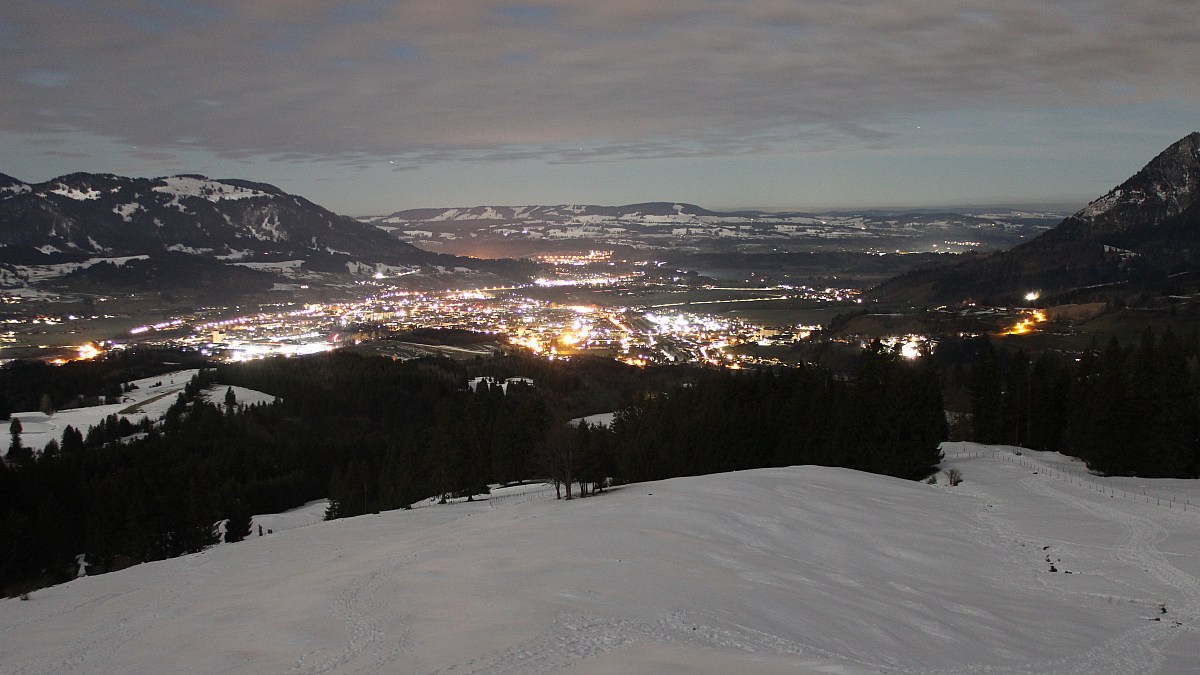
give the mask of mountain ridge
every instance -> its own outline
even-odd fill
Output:
[[[1200,272],[1200,132],[1192,132],[1158,154],[1138,172],[1040,236],[1006,251],[972,256],[944,265],[920,269],[890,280],[868,293],[874,300],[946,303],[973,301],[1006,305],[1033,291],[1046,295],[1063,295],[1087,287],[1150,281],[1162,277]]]
[[[0,177],[0,244],[84,255],[128,256],[149,254],[174,247],[214,255],[288,255],[339,254],[380,262],[429,262],[433,256],[350,217],[338,215],[299,196],[290,194],[270,184],[234,179],[211,179],[194,173],[156,178],[128,178],[115,175],[78,172],[61,176],[42,183],[28,184],[8,176]]]

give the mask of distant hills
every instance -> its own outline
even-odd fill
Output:
[[[909,210],[817,213],[746,210],[720,212],[685,203],[653,202],[620,206],[574,205],[532,206],[487,206],[415,209],[362,219],[426,250],[486,257],[516,257],[584,248],[631,249],[668,253],[772,253],[783,251],[959,252],[971,249],[988,250],[1007,248],[1041,234],[1060,220],[1061,214],[1004,211],[985,213]]]
[[[480,206],[461,208],[426,208],[405,210],[370,220],[379,223],[396,223],[471,220],[486,222],[507,222],[557,220],[594,217],[635,219],[649,216],[686,220],[693,216],[714,216],[723,215],[695,205],[666,202],[651,202],[619,206],[575,205],[522,206]],[[759,212],[745,212],[747,216]]]
[[[317,254],[391,263],[429,262],[431,256],[353,218],[337,215],[315,204],[270,185],[239,180],[215,180],[192,174],[153,179],[129,178],[105,174],[75,173],[37,184],[28,184],[0,173],[0,259],[17,254],[22,249],[36,249],[45,255],[128,256],[170,251],[238,257],[269,255],[304,258]]]
[[[78,291],[167,292],[203,293],[206,301],[221,302],[244,294],[345,282],[346,278],[405,275],[411,283],[444,286],[447,276],[485,274],[505,279],[524,278],[527,266],[505,261],[483,261],[421,250],[370,224],[335,213],[271,185],[243,180],[217,180],[194,174],[150,179],[101,174],[75,173],[34,185],[0,173],[0,288],[15,289],[36,286]]]
[[[11,287],[54,275],[28,267],[72,263],[76,284],[98,281],[122,286],[161,287],[179,283],[173,268],[213,276],[230,266],[249,283],[246,269],[292,280],[314,280],[316,275],[433,274],[486,272],[513,279],[531,273],[530,265],[500,260],[598,248],[651,252],[658,256],[785,256],[795,252],[968,253],[896,278],[871,291],[875,300],[941,304],[970,301],[1009,305],[1033,290],[1064,297],[1114,285],[1136,290],[1164,279],[1189,280],[1194,271],[1200,238],[1197,192],[1200,181],[1200,134],[1191,134],[1166,150],[1133,177],[1064,221],[1061,214],[999,210],[993,212],[883,211],[824,213],[710,210],[688,203],[652,202],[615,206],[579,205],[492,206],[413,209],[362,219],[339,215],[269,184],[186,175],[150,179],[78,172],[34,185],[0,173],[0,285]],[[146,257],[156,262],[113,262],[120,270],[96,267],[95,260]]]
[[[1128,180],[1035,239],[1004,252],[966,256],[950,264],[927,267],[901,276],[874,289],[870,296],[881,301],[906,301],[916,303],[949,303],[972,301],[990,304],[1012,304],[1034,291],[1063,300],[1076,300],[1089,295],[1131,293],[1167,295],[1195,287],[1200,275],[1200,133],[1192,133],[1167,148]]]

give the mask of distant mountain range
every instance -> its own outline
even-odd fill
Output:
[[[687,203],[655,202],[616,206],[576,205],[534,206],[488,206],[415,209],[362,219],[427,250],[492,257],[529,255],[541,252],[592,247],[704,253],[721,252],[764,253],[778,250],[939,251],[990,250],[1008,247],[1039,235],[1061,219],[1061,214],[1016,212],[972,213],[933,211],[872,211],[832,213],[745,211],[717,212]]]
[[[368,223],[333,213],[303,198],[264,183],[186,175],[149,179],[100,174],[76,173],[33,185],[0,173],[0,287],[12,290],[36,286],[78,291],[167,292],[202,293],[206,301],[221,302],[242,295],[327,283],[338,284],[349,278],[405,275],[414,286],[426,282],[443,288],[448,276],[486,274],[505,280],[526,278],[530,266],[508,261],[477,260],[421,250]]]
[[[947,265],[929,267],[900,276],[871,291],[871,296],[878,300],[941,303],[973,301],[990,304],[1013,304],[1031,292],[1068,301],[1109,289],[1140,293],[1171,294],[1200,285],[1200,133],[1192,133],[1167,148],[1129,179],[1040,236],[1008,251],[966,256]]]
[[[1200,134],[1191,134],[1166,150],[1132,178],[1064,221],[1061,214],[996,209],[992,212],[878,211],[823,213],[748,211],[718,212],[687,203],[655,202],[619,206],[563,205],[413,209],[361,220],[336,214],[304,199],[263,183],[185,175],[151,179],[79,172],[34,185],[0,173],[0,285],[11,287],[54,275],[29,266],[73,263],[77,283],[85,282],[97,260],[148,257],[159,263],[136,263],[119,275],[104,267],[105,280],[130,284],[129,276],[158,275],[152,286],[169,285],[167,269],[202,266],[209,272],[231,265],[293,279],[325,275],[412,274],[485,271],[512,278],[532,272],[528,265],[476,258],[520,258],[555,252],[608,248],[668,255],[785,255],[789,252],[969,252],[947,264],[924,268],[885,283],[873,291],[872,298],[919,303],[968,301],[1011,304],[1031,290],[1060,295],[1092,287],[1192,275],[1199,251]]]

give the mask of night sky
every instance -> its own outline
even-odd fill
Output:
[[[523,4],[464,0],[353,1],[5,0],[0,10],[0,171],[33,183],[78,170],[149,176],[189,173],[267,181],[342,213],[362,215],[429,206],[687,201],[711,208],[833,208],[991,204],[1081,205],[1122,181],[1169,144],[1200,127],[1200,23],[1195,0],[746,0],[594,0]]]

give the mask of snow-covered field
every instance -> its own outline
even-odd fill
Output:
[[[570,423],[577,426],[580,422],[585,422],[590,426],[603,426],[607,427],[613,425],[616,415],[616,412],[599,413],[571,420]]]
[[[123,394],[120,403],[61,410],[49,415],[37,411],[13,413],[12,417],[19,419],[22,426],[22,442],[25,447],[40,450],[51,440],[60,440],[66,427],[71,426],[86,434],[89,428],[98,424],[110,415],[115,414],[135,423],[145,417],[155,420],[161,419],[198,370],[190,369],[147,378],[132,382],[137,388]],[[274,397],[252,390],[239,387],[233,387],[237,403],[245,405],[273,401]],[[215,403],[223,405],[226,386],[218,385],[205,391],[205,397]]]
[[[1058,455],[948,443],[947,464],[963,471],[965,483],[933,486],[839,469],[808,467],[760,470],[625,486],[600,496],[563,503],[531,487],[509,499],[417,508],[307,526],[34,592],[29,601],[0,600],[0,673],[114,672],[709,673],[1106,673],[1195,672],[1200,660],[1200,494],[1194,481],[1118,479],[1095,482],[1075,463]]]

